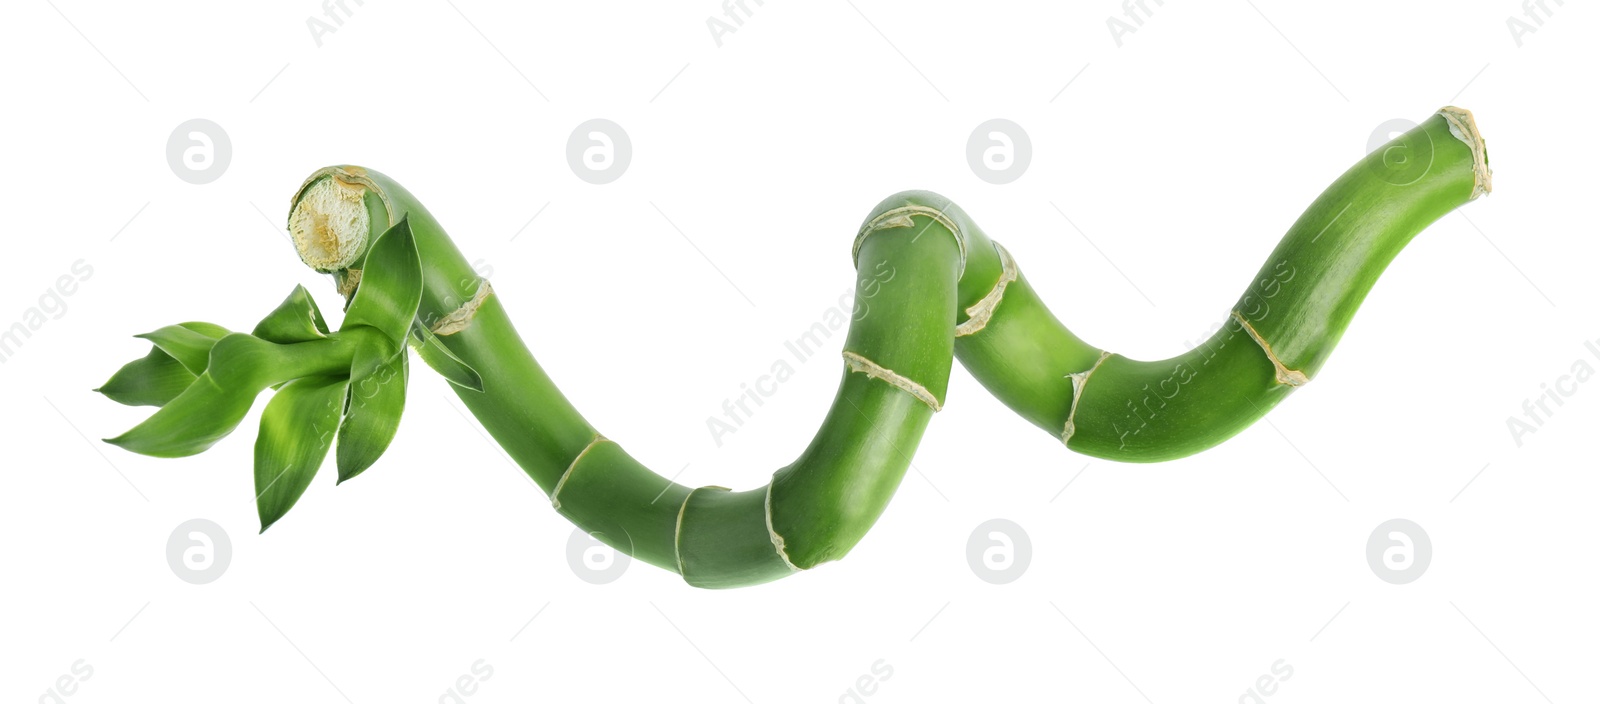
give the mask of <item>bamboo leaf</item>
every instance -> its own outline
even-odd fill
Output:
[[[178,324],[179,326],[218,341],[232,332],[223,326],[205,322],[187,322]]]
[[[437,336],[418,321],[414,321],[411,338],[413,347],[425,363],[451,383],[463,388],[479,392],[483,392],[483,382],[478,372],[448,349]]]
[[[339,430],[337,459],[340,483],[359,474],[376,462],[390,444],[397,432],[404,405],[409,368],[407,349],[402,345],[376,341],[358,350],[352,365],[344,421]]]
[[[307,488],[326,457],[337,432],[348,380],[334,377],[314,377],[295,380],[282,387],[268,403],[263,413],[254,453],[254,473],[257,507],[263,532],[287,513]]]
[[[105,441],[133,452],[155,457],[185,457],[202,452],[233,431],[248,412],[259,389],[239,386],[224,388],[206,372],[149,418],[122,435]]]
[[[155,331],[135,336],[149,341],[178,361],[189,371],[196,376],[202,373],[207,369],[211,349],[221,337],[229,334],[226,329],[207,323],[186,323],[166,326]]]
[[[423,279],[420,261],[408,220],[403,217],[400,222],[386,230],[372,246],[363,265],[360,283],[347,310],[341,329],[356,325],[366,325],[380,330],[399,346],[413,325],[423,289]]]
[[[271,313],[261,320],[251,334],[261,339],[280,344],[288,344],[325,338],[329,330],[313,298],[303,286],[297,285],[293,292]]]
[[[133,406],[163,406],[183,392],[197,377],[174,358],[158,347],[153,347],[146,356],[125,365],[96,391],[121,404]]]

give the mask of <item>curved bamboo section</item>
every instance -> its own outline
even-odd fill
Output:
[[[260,390],[281,386],[264,416],[256,454],[258,501],[264,528],[290,508],[325,457],[337,430],[341,482],[367,468],[389,444],[403,404],[407,371],[403,343],[453,383],[457,394],[497,442],[549,494],[555,510],[617,549],[679,574],[693,586],[719,588],[765,583],[843,556],[868,532],[890,501],[932,416],[943,406],[954,359],[1009,407],[1077,452],[1117,461],[1156,462],[1190,455],[1229,439],[1316,376],[1384,267],[1427,225],[1490,189],[1486,151],[1469,112],[1448,107],[1347,170],[1305,210],[1242,293],[1224,327],[1200,347],[1165,361],[1138,361],[1086,343],[1061,324],[1035,293],[1015,260],[950,200],[921,190],[895,194],[870,211],[855,239],[856,311],[844,344],[839,390],[810,445],[761,489],[687,488],[654,473],[592,427],[554,385],[520,338],[504,305],[419,201],[391,178],[356,166],[329,167],[312,174],[291,201],[290,232],[305,263],[332,275],[351,303],[341,330],[330,332],[309,296],[299,289],[250,335],[175,326],[152,334],[152,355],[130,363],[101,390],[117,401],[162,406],[154,416],[114,442],[136,452],[166,456],[198,453],[234,428]]]

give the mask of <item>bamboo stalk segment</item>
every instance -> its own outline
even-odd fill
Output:
[[[844,556],[866,535],[898,488],[928,424],[945,402],[953,359],[1012,410],[1079,453],[1127,462],[1165,461],[1199,452],[1234,436],[1317,375],[1382,271],[1418,231],[1491,188],[1486,149],[1469,112],[1448,107],[1347,170],[1296,219],[1210,340],[1168,360],[1140,361],[1088,344],[1068,330],[1040,299],[1014,258],[948,199],[922,190],[895,194],[868,213],[851,248],[857,271],[854,316],[842,350],[839,391],[810,444],[760,489],[688,488],[654,473],[589,425],[533,358],[491,285],[477,275],[437,221],[416,198],[388,176],[356,166],[329,167],[311,174],[292,200],[289,228],[303,262],[332,276],[349,305],[341,329],[331,333],[308,293],[299,288],[247,336],[196,322],[143,335],[155,345],[149,356],[125,365],[101,390],[117,402],[159,406],[153,417],[111,442],[153,456],[193,455],[232,431],[262,389],[281,387],[262,420],[256,471],[263,529],[288,511],[322,462],[336,428],[341,482],[376,463],[397,431],[405,397],[407,345],[442,376],[490,434],[549,496],[554,509],[602,541],[647,563],[680,573],[693,587],[722,588],[766,583]]]

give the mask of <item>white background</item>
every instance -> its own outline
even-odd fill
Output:
[[[318,2],[166,4],[26,0],[8,5],[0,36],[6,253],[0,257],[0,327],[17,323],[80,258],[94,273],[1,368],[0,699],[19,702],[233,701],[440,702],[479,659],[494,672],[461,701],[925,702],[956,701],[1236,702],[1279,660],[1294,669],[1267,702],[1594,700],[1596,428],[1600,384],[1582,385],[1518,444],[1506,424],[1579,361],[1600,370],[1584,341],[1597,339],[1593,69],[1600,21],[1589,4],[1549,1],[1536,26],[1517,2],[1427,3],[1155,2],[1119,48],[1106,22],[1125,13],[1118,3],[935,5],[881,0],[766,1],[718,46],[705,22],[724,13],[712,0],[664,3],[365,2],[318,43],[306,25]],[[899,493],[876,527],[844,561],[761,588],[700,592],[643,563],[602,587],[578,579],[566,558],[571,526],[481,432],[435,373],[416,369],[401,436],[374,469],[335,490],[331,463],[285,520],[258,537],[250,467],[256,418],[201,457],[155,461],[101,443],[147,415],[88,392],[148,347],[130,335],[199,319],[247,330],[299,282],[337,319],[337,294],[297,260],[282,231],[287,200],[306,174],[328,163],[359,163],[391,174],[420,196],[491,279],[542,364],[591,422],[659,471],[689,485],[759,486],[808,442],[835,390],[837,337],[719,448],[705,426],[852,285],[849,245],[864,213],[891,192],[920,187],[948,194],[1009,249],[1054,311],[1087,341],[1141,359],[1175,355],[1218,324],[1278,237],[1320,190],[1365,153],[1372,130],[1393,117],[1420,121],[1446,103],[1473,109],[1490,148],[1496,191],[1431,226],[1389,267],[1319,378],[1237,439],[1193,458],[1148,467],[1087,460],[1008,412],[960,369]],[[1018,522],[1032,538],[1032,564],[1020,581],[997,587],[976,579],[965,554],[972,528],[996,516]],[[199,587],[176,579],[164,556],[169,533],[192,517],[214,520],[232,536],[232,564],[219,580]],[[609,186],[579,181],[564,156],[573,127],[596,116],[622,124],[634,144],[630,169]],[[977,179],[964,156],[973,127],[996,116],[1022,124],[1034,144],[1030,170],[1009,186]],[[1418,582],[1394,587],[1368,569],[1364,546],[1374,526],[1399,516],[1431,535],[1434,561]],[[196,116],[222,125],[234,151],[224,176],[205,186],[180,181],[164,158],[172,129]],[[80,660],[94,671],[67,696],[46,693]],[[893,671],[866,696],[846,694],[879,660]],[[1515,40],[1507,17],[1538,27]]]

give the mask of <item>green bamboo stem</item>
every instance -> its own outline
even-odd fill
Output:
[[[259,352],[274,373],[254,373],[246,387],[283,383],[284,357],[317,357],[304,376],[314,377],[272,416],[324,416],[345,369],[352,382],[383,358],[361,350],[406,338],[429,365],[444,374],[487,431],[550,497],[555,510],[615,548],[681,575],[694,587],[737,587],[770,581],[844,556],[874,524],[899,485],[931,416],[943,405],[952,359],[958,359],[992,394],[1076,452],[1123,461],[1161,461],[1199,452],[1239,432],[1317,374],[1381,271],[1420,229],[1490,188],[1486,155],[1469,113],[1447,108],[1341,175],[1296,221],[1238,302],[1227,325],[1197,349],[1157,363],[1137,361],[1088,345],[1068,331],[1041,302],[1012,259],[955,205],[935,194],[917,191],[892,195],[869,214],[855,242],[857,311],[844,345],[844,368],[836,397],[810,445],[763,488],[742,491],[679,485],[649,470],[592,427],[554,385],[524,344],[500,300],[417,199],[389,177],[357,166],[329,167],[312,174],[294,198],[289,225],[303,261],[333,277],[352,302],[344,327],[319,339],[260,344],[305,353]],[[272,521],[299,496],[327,445],[293,436],[258,445],[258,485],[264,463],[285,462],[295,469],[291,486],[274,497]],[[184,377],[157,355],[131,364],[109,383],[130,403],[160,401]],[[152,435],[180,434],[168,409],[204,401],[198,381],[131,434],[146,440],[123,444],[136,451],[170,450]],[[348,432],[355,415],[349,410],[340,436],[340,479],[347,478],[343,444],[391,431],[400,409],[393,403],[375,417],[386,430]],[[218,344],[198,378],[258,363],[219,352]],[[281,427],[263,421],[263,437],[281,438]],[[170,443],[188,451],[200,443],[181,438]],[[193,346],[206,346],[187,333],[172,333]],[[369,447],[357,467],[377,459]]]
[[[956,354],[965,367],[992,393],[1031,422],[1059,436],[1071,450],[1102,458],[1138,462],[1173,460],[1211,447],[1247,428],[1321,368],[1380,273],[1418,232],[1445,214],[1488,191],[1490,183],[1486,152],[1468,111],[1448,107],[1355,164],[1326,189],[1296,221],[1241,296],[1224,327],[1192,351],[1163,361],[1137,361],[1090,346],[1067,330],[1044,306],[1021,275],[1005,288],[1005,298],[980,335],[957,337]]]

